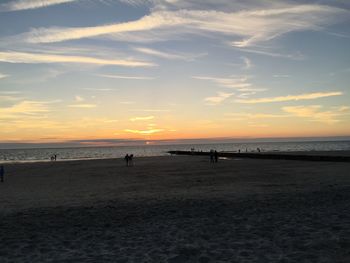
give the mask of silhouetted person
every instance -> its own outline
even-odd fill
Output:
[[[50,157],[51,161],[54,161],[54,156],[53,155]]]
[[[133,154],[130,154],[129,157],[129,166],[133,166],[134,165],[133,160]]]
[[[218,161],[218,152],[215,150],[214,154],[215,162],[216,164]]]
[[[55,162],[57,159],[57,155],[55,153],[54,158]]]
[[[0,181],[3,182],[4,182],[4,167],[2,164],[0,167]]]
[[[128,154],[126,154],[126,156],[124,158],[126,162],[126,166],[129,166],[129,162],[130,158]]]
[[[257,150],[260,154],[261,151],[260,148],[257,148]]]
[[[210,162],[213,163],[214,161],[214,151],[212,150],[210,150]]]
[[[239,153],[242,151],[239,149],[238,152]]]

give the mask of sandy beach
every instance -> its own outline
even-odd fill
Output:
[[[123,159],[11,164],[5,166],[5,182],[0,185],[0,245],[0,262],[296,262],[350,262],[350,163],[313,162],[277,160],[229,159],[212,164],[206,156],[170,156],[168,157],[136,158],[134,167],[126,167]]]

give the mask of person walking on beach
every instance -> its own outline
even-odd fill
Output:
[[[215,159],[215,163],[219,162],[218,161],[218,153],[215,149],[214,155]]]
[[[214,163],[214,151],[212,150],[210,150],[210,162],[213,163]]]
[[[129,157],[129,166],[134,166],[133,159],[133,154],[130,154]]]
[[[126,154],[126,156],[124,158],[126,162],[126,166],[129,166],[129,162],[130,158],[128,154]]]
[[[4,167],[2,164],[0,167],[0,181],[3,182],[4,182]]]

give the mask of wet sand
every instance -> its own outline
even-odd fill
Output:
[[[20,164],[6,165],[5,183],[0,184],[0,245],[0,262],[197,262],[350,262],[350,163],[344,163],[241,159],[221,160],[215,164],[209,163],[208,157],[194,156],[172,156],[168,157],[136,158],[134,167],[126,167],[122,159]]]

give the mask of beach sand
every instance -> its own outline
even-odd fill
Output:
[[[313,162],[276,160],[233,159],[221,160],[215,164],[210,163],[207,156],[170,156],[168,157],[136,158],[134,167],[126,167],[122,159],[12,164],[6,164],[5,182],[0,185],[0,262],[238,262],[350,262],[350,163]]]

